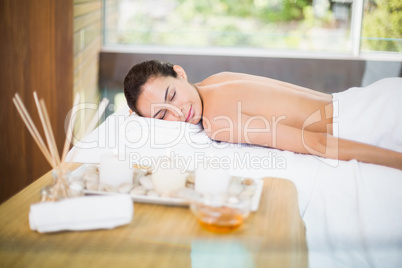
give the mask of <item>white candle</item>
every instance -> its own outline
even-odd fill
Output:
[[[101,155],[100,160],[99,175],[100,183],[109,185],[114,186],[118,186],[123,183],[132,183],[133,175],[133,169],[130,165],[129,160],[119,160],[116,154],[108,153]]]
[[[154,171],[152,175],[152,180],[156,191],[162,194],[168,194],[171,192],[173,192],[185,187],[186,180],[187,174],[174,165],[174,161],[169,159],[165,159],[160,162],[160,166],[154,167]]]
[[[215,168],[208,166],[204,166],[202,165],[195,170],[195,190],[201,193],[206,194],[221,194],[226,193],[230,180],[230,178],[228,170],[221,168]]]

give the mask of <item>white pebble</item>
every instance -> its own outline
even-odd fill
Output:
[[[256,184],[255,183],[255,182],[254,180],[249,178],[246,178],[242,180],[241,184],[244,185],[248,186]]]
[[[110,192],[118,192],[117,187],[112,186],[107,184],[99,184],[99,191]]]
[[[134,187],[130,192],[131,195],[144,195],[146,194],[146,190],[145,188],[141,186],[136,186],[138,187]]]
[[[189,183],[193,184],[195,183],[195,179],[194,172],[188,172],[187,179],[185,180]]]
[[[74,182],[69,184],[69,188],[72,195],[73,196],[80,196],[84,194],[83,191],[84,188],[82,184],[77,182]]]
[[[87,173],[89,174],[85,174],[83,177],[84,181],[89,182],[99,182],[99,175],[94,173]]]
[[[82,190],[85,188],[85,182],[80,180],[73,180],[72,182],[71,180],[69,184],[71,188],[72,185],[79,185],[80,188],[81,186]],[[79,186],[75,186],[73,187],[77,187]]]
[[[98,167],[99,166],[92,165],[88,166],[85,170],[85,173],[99,173],[99,171]]]
[[[195,189],[195,184],[194,183],[186,182],[185,187],[191,189]]]
[[[258,187],[254,184],[255,185],[249,185],[244,187],[244,189],[252,192],[255,192],[257,188]]]
[[[133,186],[131,183],[123,183],[121,184],[117,187],[118,191],[118,192],[127,194],[128,193],[132,190]]]
[[[98,182],[94,182],[88,181],[85,185],[87,190],[96,191],[98,191],[99,187],[99,183]]]
[[[243,190],[238,196],[241,198],[250,197],[254,195],[255,191],[255,190],[251,188],[247,188]]]
[[[178,198],[187,199],[196,200],[201,197],[201,194],[198,192],[192,189],[188,188],[183,188],[179,190],[178,190],[176,194],[177,199]]]
[[[153,190],[151,190],[147,192],[147,196],[154,197],[159,197],[159,193]]]
[[[152,182],[151,177],[150,175],[146,176],[140,178],[140,182],[141,186],[143,186],[145,189],[150,190],[154,189],[154,186]]]
[[[171,192],[164,192],[159,195],[162,197],[170,198],[175,197],[173,193]]]
[[[133,176],[133,184],[137,184],[138,186],[141,177],[144,177],[146,174],[146,170],[140,169],[134,169]]]
[[[69,182],[81,182],[85,183],[84,182],[83,176],[70,176],[68,179]]]

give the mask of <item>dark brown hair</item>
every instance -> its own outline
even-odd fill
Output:
[[[137,64],[133,66],[127,74],[124,80],[124,93],[129,107],[132,111],[141,116],[137,108],[138,99],[142,92],[144,86],[150,78],[163,77],[168,77],[170,76],[176,78],[177,74],[173,68],[172,64],[155,60],[148,60]]]

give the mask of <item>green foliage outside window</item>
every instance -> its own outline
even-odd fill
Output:
[[[125,44],[206,47],[248,47],[273,49],[316,50],[314,43],[321,43],[335,44],[334,50],[341,51],[345,49],[345,45],[321,37],[309,36],[309,28],[330,28],[334,25],[332,16],[321,18],[315,18],[312,6],[312,0],[196,0],[170,0],[170,10],[164,10],[165,14],[157,16],[142,11],[132,12],[131,18],[126,27],[119,35],[119,43]],[[147,0],[135,0],[137,9],[146,6]],[[329,46],[323,45],[327,51]]]
[[[350,34],[350,16],[354,5],[346,1],[324,0],[315,1],[311,0],[162,0],[157,1],[143,0],[120,0],[130,2],[134,7],[124,10],[127,19],[119,26],[117,43],[152,46],[205,47],[243,47],[288,50],[339,52],[347,52],[352,50]],[[362,50],[402,52],[402,0],[365,0],[364,15],[362,33]],[[346,12],[342,18],[334,11],[338,5],[343,7]],[[324,3],[324,11],[317,15],[316,3]]]
[[[219,16],[224,16],[246,18],[256,18],[266,22],[273,22],[299,20],[303,19],[303,8],[312,4],[312,0],[300,0],[296,1],[286,0],[285,1],[281,0],[206,0],[202,1],[196,0],[178,0],[181,9],[194,12],[185,13],[187,17],[197,14],[202,14],[207,17],[212,15]]]
[[[383,51],[402,52],[402,0],[371,0],[366,2],[364,14],[362,33],[362,50]]]

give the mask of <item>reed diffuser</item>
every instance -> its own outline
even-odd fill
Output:
[[[57,201],[62,199],[79,195],[76,191],[72,191],[70,190],[68,177],[69,171],[65,164],[65,160],[71,144],[75,122],[76,114],[80,98],[80,95],[77,93],[74,100],[71,116],[69,119],[68,127],[61,157],[60,157],[55,140],[47,110],[43,99],[39,100],[36,92],[33,93],[36,106],[44,132],[46,138],[47,146],[38,131],[32,119],[17,92],[12,99],[25,125],[44,156],[53,169],[52,174],[55,179],[53,184],[45,187],[41,191],[41,202],[52,201]],[[98,106],[98,110],[91,122],[91,126],[96,127],[92,122],[98,122],[100,117],[104,112],[108,103],[108,101],[105,97]]]

